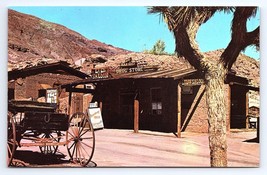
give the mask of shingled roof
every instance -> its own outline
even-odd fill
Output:
[[[43,73],[50,73],[67,74],[74,75],[76,76],[84,79],[90,75],[88,75],[86,74],[69,66],[68,62],[60,61],[58,62],[57,62],[46,64],[29,67],[22,69],[15,69],[8,72],[8,80],[16,79],[38,74]]]

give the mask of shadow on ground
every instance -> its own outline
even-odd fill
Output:
[[[58,153],[53,155],[46,155],[39,152],[28,151],[22,150],[17,150],[15,154],[15,158],[20,160],[31,165],[44,165],[55,164],[59,164],[70,163],[70,161],[64,159],[66,156],[62,154]]]
[[[257,136],[256,138],[250,139],[244,141],[242,142],[255,143],[259,143],[259,138]]]
[[[26,150],[17,150],[14,157],[14,162],[12,166],[15,167],[78,167],[76,168],[81,167],[79,164],[75,164],[73,163],[69,160],[67,160],[65,155],[59,152],[53,155],[46,155],[39,152],[35,152]],[[97,164],[91,160],[86,167],[97,167]]]

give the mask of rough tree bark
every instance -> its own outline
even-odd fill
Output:
[[[205,57],[201,52],[198,45],[195,41],[196,35],[201,22],[195,22],[190,24],[190,32],[186,31],[182,26],[176,28],[177,32],[173,32],[176,39],[176,50],[184,56],[190,63],[192,65],[200,71],[204,73],[205,77],[206,97],[206,101],[208,109],[209,135],[210,159],[210,163],[211,167],[227,167],[227,155],[226,124],[226,113],[227,115],[225,99],[224,82],[226,76],[227,70],[223,62],[216,62],[210,58]],[[201,16],[198,17],[201,18]]]
[[[206,97],[208,108],[209,135],[210,159],[211,167],[227,167],[227,151],[226,128],[226,113],[227,113],[226,109],[225,96],[224,85],[224,81],[226,74],[226,70],[221,62],[216,66],[210,66],[207,70],[205,75],[206,85]]]

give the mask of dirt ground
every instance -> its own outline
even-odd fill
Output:
[[[208,139],[208,135],[204,133],[196,133],[182,132],[182,138],[177,138],[173,133],[165,133],[146,131],[141,131],[137,134],[130,130],[103,129],[95,131],[96,145],[94,155],[91,162],[88,165],[88,167],[209,167],[210,165]],[[229,133],[227,138],[228,142],[228,167],[258,167],[260,159],[260,144],[255,141],[256,131],[240,131]],[[18,148],[16,154],[15,158],[25,163],[26,167],[79,167],[69,161],[69,157],[65,146],[60,146],[56,155],[50,156],[41,154],[38,147],[26,147]]]

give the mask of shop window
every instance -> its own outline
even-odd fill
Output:
[[[182,94],[193,94],[193,87],[191,86],[182,86]]]
[[[46,89],[39,89],[38,92],[38,98],[42,97],[46,97]]]
[[[155,115],[161,115],[162,113],[162,95],[161,88],[151,88],[151,106],[152,114]]]

